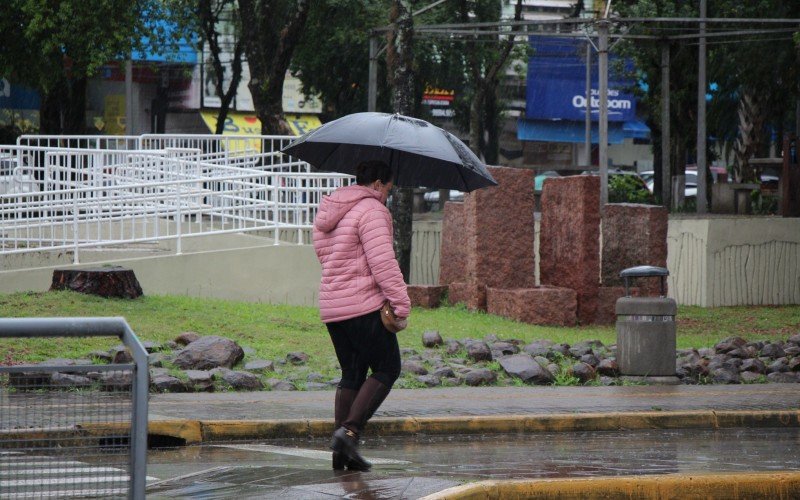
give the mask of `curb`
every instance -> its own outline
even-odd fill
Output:
[[[701,411],[592,413],[536,415],[511,415],[399,418],[377,418],[369,422],[369,433],[375,435],[417,435],[525,433],[595,431],[652,429],[713,429],[743,427],[750,428],[800,428],[800,410],[719,411],[699,410]],[[166,419],[148,422],[148,435],[152,438],[171,438],[171,443],[189,445],[223,441],[321,437],[328,437],[334,431],[332,419],[217,420]],[[129,433],[129,423],[88,423],[69,428],[31,430],[23,429],[0,433],[0,448],[13,446],[26,441],[60,440],[113,437],[123,437]]]
[[[504,481],[484,481],[453,487],[424,497],[420,500],[440,500],[515,499],[519,498],[548,499],[580,498],[585,499],[626,499],[637,498],[680,499],[689,498],[726,499],[779,498],[784,499],[800,497],[800,472],[756,473],[737,472],[716,474],[681,474],[657,476],[652,475],[569,479],[512,480]]]

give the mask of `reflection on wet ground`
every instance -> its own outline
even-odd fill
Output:
[[[800,470],[800,429],[776,429],[660,430],[504,435],[371,438],[364,446],[363,454],[376,462],[371,473],[337,473],[330,470],[330,455],[323,440],[298,440],[196,447],[150,451],[147,475],[162,479],[148,487],[148,498],[352,498],[367,499],[416,498],[468,481],[491,479],[549,478],[712,472]]]

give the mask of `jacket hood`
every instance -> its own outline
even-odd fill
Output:
[[[328,232],[334,229],[345,215],[358,203],[363,199],[374,198],[380,202],[381,197],[381,193],[377,191],[364,186],[356,185],[352,185],[337,189],[330,195],[324,196],[314,222],[314,226],[323,233]]]

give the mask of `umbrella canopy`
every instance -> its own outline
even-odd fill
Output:
[[[364,112],[344,116],[303,135],[282,150],[282,152],[305,161],[320,170],[355,175],[355,169],[360,162],[368,160],[382,160],[390,165],[395,175],[395,184],[404,187],[422,187],[468,191],[497,184],[478,157],[462,142],[450,133],[423,120],[396,114]]]

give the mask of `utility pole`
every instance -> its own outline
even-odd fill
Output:
[[[697,203],[696,210],[697,214],[705,214],[707,209],[706,140],[706,90],[707,86],[706,77],[706,40],[705,36],[706,30],[706,0],[700,0],[700,16],[699,31],[698,68],[697,113],[698,117],[697,128],[697,193],[696,197]]]
[[[662,82],[661,95],[662,99],[661,134],[661,196],[663,205],[669,210],[671,199],[671,161],[670,154],[671,150],[670,111],[670,49],[669,42],[663,40],[661,48],[661,62]]]
[[[585,96],[586,100],[585,119],[585,132],[584,153],[585,153],[583,165],[587,167],[591,165],[591,84],[591,62],[592,48],[591,43],[587,41],[586,50],[586,69]]]
[[[378,62],[379,42],[376,35],[373,31],[370,35],[369,44],[369,60],[368,83],[368,111],[372,112],[376,111],[377,95],[377,68]]]
[[[602,213],[608,201],[608,46],[609,28],[607,18],[599,21],[598,30],[599,37],[598,44],[599,110],[599,153],[600,193],[600,212]]]

